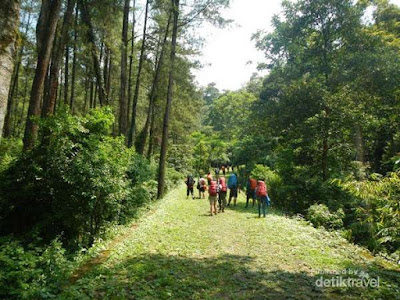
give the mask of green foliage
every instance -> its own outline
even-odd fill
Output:
[[[352,180],[339,183],[343,188],[352,194],[355,199],[354,207],[356,208],[355,213],[356,219],[350,228],[353,239],[365,244],[373,251],[382,251],[386,249],[389,253],[396,253],[400,256],[400,198],[399,194],[400,186],[400,172],[393,172],[384,177],[378,174],[371,176],[370,180],[358,181]]]
[[[183,174],[172,168],[167,168],[166,173],[166,179],[165,181],[166,191],[170,191],[173,187],[175,187],[182,182],[184,177],[185,177]]]
[[[131,186],[142,185],[144,182],[155,179],[156,167],[154,163],[150,163],[147,159],[140,155],[135,154],[131,156],[129,166],[127,172],[128,177],[131,181]]]
[[[171,145],[168,150],[168,158],[167,156],[168,165],[183,174],[193,173],[192,160],[192,150],[190,145],[178,144],[174,144],[176,145]]]
[[[61,112],[56,116],[44,120],[42,126],[43,137],[41,142],[31,151],[24,153],[9,169],[2,173],[1,188],[2,192],[1,205],[2,227],[16,233],[28,232],[33,227],[40,232],[43,237],[48,240],[62,233],[62,239],[71,246],[75,244],[87,245],[92,243],[94,239],[108,224],[117,221],[123,211],[122,205],[129,193],[128,168],[132,159],[132,152],[126,148],[122,138],[112,138],[108,136],[113,119],[113,113],[108,108],[93,110],[84,118],[73,116],[65,112]],[[132,182],[139,182],[147,177],[138,166],[137,174],[133,174]]]
[[[3,238],[1,242],[2,246],[0,249],[0,266],[1,270],[0,281],[0,297],[5,299],[9,297],[21,299],[39,299],[55,297],[55,293],[60,292],[62,283],[67,279],[72,269],[72,263],[67,260],[65,252],[60,241],[56,239],[52,241],[48,247],[44,248],[40,248],[32,246],[24,247],[16,240],[7,240]]]
[[[194,145],[192,154],[192,164],[197,176],[207,173],[212,166],[220,166],[223,164],[228,163],[230,159],[227,153],[228,151],[228,143],[225,142],[219,134],[211,133],[206,130],[204,133],[196,132],[192,134],[192,142]]]
[[[307,212],[307,219],[310,220],[313,225],[317,227],[322,226],[328,229],[339,229],[343,228],[344,211],[341,209],[333,213],[329,209],[326,205],[322,204],[315,204],[310,206]]]
[[[2,138],[0,144],[0,173],[5,170],[17,159],[21,152],[22,148],[22,141],[18,139],[12,138],[8,139],[4,138]]]

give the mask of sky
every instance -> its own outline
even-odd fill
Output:
[[[266,74],[257,71],[257,62],[265,62],[263,53],[255,49],[255,42],[251,40],[251,36],[259,30],[270,32],[272,31],[271,22],[273,15],[280,13],[282,9],[280,4],[282,0],[231,0],[231,6],[223,12],[223,16],[229,19],[233,19],[236,24],[224,29],[219,29],[209,25],[205,25],[199,29],[199,33],[205,40],[205,45],[202,50],[202,56],[199,57],[200,62],[205,66],[202,69],[194,71],[196,79],[200,86],[206,86],[208,83],[215,82],[218,89],[223,90],[235,90],[239,89],[249,80],[253,73],[257,72],[261,75]],[[392,0],[391,2],[400,6],[400,0]],[[247,63],[252,60],[251,64]]]

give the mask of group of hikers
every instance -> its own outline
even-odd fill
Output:
[[[223,213],[226,206],[230,206],[230,205],[233,198],[233,205],[236,206],[239,187],[238,176],[233,171],[233,166],[232,170],[233,173],[229,175],[227,183],[225,176],[227,167],[223,166],[220,168],[215,168],[216,178],[214,178],[209,171],[205,179],[204,177],[198,179],[197,186],[199,193],[199,199],[205,199],[205,194],[208,190],[208,198],[210,205],[210,216],[217,215],[218,212]],[[249,200],[252,199],[252,207],[254,207],[256,199],[258,204],[258,216],[261,217],[261,210],[265,218],[266,216],[267,205],[270,205],[270,201],[266,184],[264,180],[260,178],[257,180],[249,176],[247,180],[246,189],[246,209],[249,205]],[[185,182],[187,189],[187,199],[190,195],[194,200],[194,187],[196,182],[192,175],[188,175]],[[229,188],[229,197],[227,203],[227,194]],[[217,201],[219,209],[217,213]],[[222,175],[220,177],[220,171],[222,171]]]

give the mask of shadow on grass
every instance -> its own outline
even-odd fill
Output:
[[[226,209],[234,211],[241,213],[250,213],[258,216],[258,205],[256,200],[254,207],[252,205],[252,201],[250,198],[249,205],[246,209],[246,198],[242,196],[243,197],[239,197],[239,199],[235,207],[233,204],[233,200],[230,205],[226,207]],[[273,206],[268,206],[267,209],[267,214],[270,214],[278,216],[285,216],[285,214],[283,213],[278,209]]]
[[[98,299],[365,299],[370,290],[363,288],[339,289],[319,289],[315,284],[320,275],[314,275],[305,272],[278,270],[269,271],[253,268],[256,264],[250,256],[223,255],[213,258],[190,258],[150,254],[129,258],[118,264],[110,266],[98,266],[88,276],[81,279],[73,286],[64,292],[61,298],[68,299],[72,298],[77,299],[93,298]],[[393,294],[386,297],[385,293],[375,298],[388,299],[395,299]]]

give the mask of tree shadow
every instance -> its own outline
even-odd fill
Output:
[[[316,281],[322,276],[296,270],[269,270],[255,269],[254,258],[247,256],[228,255],[226,254],[215,257],[199,258],[192,258],[154,254],[146,254],[139,256],[131,257],[115,265],[99,265],[87,276],[81,279],[73,286],[65,290],[61,298],[121,299],[365,299],[370,290],[363,288],[339,289],[323,289],[316,286]],[[383,293],[376,298],[387,299],[394,299],[393,294],[388,298]],[[353,264],[351,268],[358,268]]]

